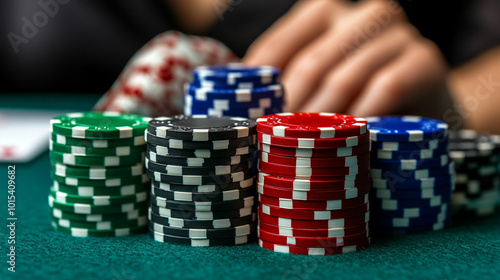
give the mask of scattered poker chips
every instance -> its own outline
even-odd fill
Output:
[[[233,63],[223,66],[201,66],[194,69],[192,83],[185,86],[184,105],[184,115],[193,115],[226,116],[242,117],[252,119],[267,115],[283,112],[284,100],[284,88],[279,82],[280,70],[270,66],[248,66]]]
[[[468,217],[488,215],[494,213],[498,208],[500,200],[500,176],[499,172],[500,144],[500,136],[496,135],[482,135],[472,130],[450,131],[450,157],[455,161],[457,175],[456,184],[456,188],[453,194],[451,204],[453,213],[457,219]]]
[[[260,143],[259,173],[257,187],[259,195],[258,228],[259,245],[263,248],[276,252],[312,255],[329,255],[346,253],[360,250],[369,246],[370,238],[368,229],[369,215],[369,205],[368,201],[370,189],[369,173],[370,167],[370,144],[366,120],[345,115],[325,113],[283,113],[257,118],[257,138]]]
[[[49,195],[49,205],[51,209],[52,226],[58,231],[79,237],[98,236],[121,236],[144,231],[147,225],[147,205],[149,180],[145,174],[144,161],[146,146],[144,139],[144,132],[150,119],[139,115],[88,112],[84,113],[71,113],[51,119],[51,130],[50,157],[54,182]]]
[[[148,175],[151,179],[149,217],[149,234],[155,241],[198,246],[212,246],[245,244],[255,239],[256,229],[255,173],[253,164],[256,147],[256,122],[241,117],[187,116],[178,115],[171,117],[161,117],[151,120],[145,133],[147,148],[145,163]]]
[[[370,192],[370,231],[374,234],[401,234],[437,230],[442,229],[450,223],[450,206],[451,194],[455,187],[455,167],[448,155],[448,130],[446,124],[437,120],[413,116],[384,116],[367,118],[372,143],[371,158],[371,184],[372,188]]]

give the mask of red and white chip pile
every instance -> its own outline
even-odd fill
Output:
[[[158,35],[141,48],[129,61],[118,78],[109,90],[100,100],[93,109],[97,111],[112,111],[124,113],[134,113],[154,117],[162,115],[175,115],[183,112],[183,101],[184,85],[191,80],[192,72],[195,67],[206,65],[224,64],[236,61],[236,56],[224,45],[220,42],[211,38],[186,35],[176,31],[170,31]]]
[[[259,220],[259,246],[276,252],[311,255],[329,255],[346,253],[360,250],[369,246],[370,240],[368,228],[369,214],[368,194],[370,189],[369,174],[370,144],[366,120],[346,115],[327,113],[283,113],[267,116],[257,119],[257,127],[260,152],[259,165],[258,187],[260,205],[258,214]]]

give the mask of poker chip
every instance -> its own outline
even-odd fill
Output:
[[[146,132],[145,137],[146,141],[154,145],[162,146],[173,149],[200,149],[219,150],[223,150],[234,149],[242,147],[252,146],[256,144],[256,139],[255,135],[247,137],[235,139],[220,140],[208,141],[204,142],[196,141],[187,141],[169,138],[168,139],[157,137]]]
[[[75,138],[69,137],[62,135],[56,134],[52,134],[51,139],[52,142],[58,144],[63,145],[84,147],[93,148],[107,148],[125,146],[142,146],[146,143],[143,135],[137,136],[131,138],[115,139],[93,139]]]
[[[195,239],[164,234],[157,232],[150,228],[149,230],[149,234],[155,241],[187,245],[194,247],[209,247],[214,246],[237,245],[245,244],[255,239],[252,235],[247,235],[237,236],[233,238],[227,238],[201,239]]]
[[[233,139],[248,137],[256,134],[256,123],[245,118],[233,117],[225,117],[195,116],[187,116],[180,115],[172,117],[167,117],[155,118],[149,122],[148,132],[156,136],[165,138],[167,137],[181,140],[196,141],[209,141]]]
[[[343,199],[332,200],[312,201],[308,201],[292,199],[282,198],[278,198],[261,194],[259,192],[259,201],[264,204],[281,208],[288,209],[321,210],[337,210],[349,208],[359,206],[368,202],[368,194],[354,198],[345,200]]]
[[[447,124],[437,120],[415,116],[383,116],[367,118],[372,143],[370,176],[372,189],[370,193],[370,230],[375,227],[377,235],[418,232],[443,229],[450,217],[448,204],[455,186],[455,165],[448,155],[449,143],[448,128]]]
[[[75,146],[63,145],[51,142],[49,147],[50,151],[75,155],[84,156],[127,156],[136,154],[140,154],[144,152],[144,146],[125,146],[105,148],[92,148],[81,146]]]
[[[149,228],[155,232],[156,232],[172,236],[183,237],[193,239],[206,239],[227,238],[231,238],[241,236],[245,236],[256,233],[256,227],[253,223],[236,226],[232,228],[212,229],[199,229],[191,228],[187,229],[165,226],[161,224],[151,223]]]
[[[254,176],[253,170],[248,170],[222,175],[177,175],[169,175],[165,174],[165,173],[147,170],[148,176],[152,179],[159,182],[175,184],[190,185],[220,184],[227,184],[246,180]]]
[[[358,146],[338,148],[326,149],[318,149],[318,150],[306,148],[289,148],[285,147],[275,146],[259,143],[259,150],[265,152],[269,154],[279,155],[284,156],[314,158],[338,158],[345,157],[354,156],[367,153],[370,151],[370,143],[363,144]]]
[[[128,212],[139,209],[143,207],[148,204],[145,202],[131,203],[127,203],[119,205],[96,205],[77,203],[65,203],[59,202],[51,195],[49,195],[49,206],[52,208],[56,208],[62,211],[78,214],[100,214],[123,213]]]
[[[250,207],[254,205],[254,196],[252,196],[240,199],[225,201],[195,201],[185,202],[175,201],[164,198],[151,195],[151,204],[159,207],[166,208],[174,210],[191,211],[196,212],[200,212],[207,211],[205,212],[215,211],[213,212],[219,211],[232,210]]]
[[[106,188],[100,187],[85,186],[79,187],[71,186],[61,183],[54,181],[53,190],[62,193],[73,195],[86,197],[97,196],[124,196],[135,195],[142,192],[147,188],[149,184],[143,185],[145,184],[134,184],[126,185],[119,187]]]
[[[200,193],[213,193],[214,196],[220,192],[224,191],[245,189],[249,188],[253,188],[255,184],[255,178],[253,177],[242,181],[229,183],[220,184],[198,185],[191,185],[173,184],[165,183],[157,181],[152,181],[151,184],[156,190],[175,191],[187,192]]]
[[[256,232],[255,215],[255,182],[254,161],[256,138],[256,125],[253,121],[239,117],[185,116],[175,116],[173,117],[159,117],[150,122],[145,136],[147,150],[145,162],[146,174],[152,179],[149,208],[150,234],[157,241],[198,246],[234,245],[249,242]]]
[[[308,229],[312,229],[319,230],[317,229],[340,228],[345,228],[357,226],[366,226],[369,221],[370,217],[369,211],[363,214],[345,218],[338,218],[326,220],[317,220],[295,219],[272,216],[265,213],[259,210],[259,221],[283,227],[301,228]]]
[[[307,254],[308,250],[318,250],[324,255],[327,248],[351,245],[356,246],[366,244],[369,237],[367,229],[369,220],[369,207],[368,200],[370,189],[369,175],[370,167],[370,142],[366,119],[344,115],[327,113],[282,113],[267,116],[257,119],[257,138],[260,150],[259,171],[257,190],[259,194],[259,223],[258,236],[260,244],[276,244],[276,246],[295,246],[303,249],[291,253]],[[341,250],[333,250],[331,254],[343,253]],[[347,233],[364,237],[352,238]],[[273,250],[273,246],[263,247]],[[351,227],[358,228],[351,231]]]
[[[95,180],[111,179],[123,177],[139,176],[144,173],[144,165],[140,163],[131,166],[115,167],[73,167],[59,163],[52,163],[51,168],[56,176],[67,177]]]
[[[245,225],[249,225],[254,226],[256,219],[256,214],[254,213],[250,215],[237,218],[220,219],[210,220],[199,220],[165,217],[153,213],[151,209],[149,209],[148,216],[149,221],[154,223],[168,227],[176,228],[199,229],[229,229],[239,227]]]
[[[92,112],[72,113],[53,118],[51,122],[51,135],[50,148],[51,174],[54,180],[49,196],[49,201],[53,222],[53,228],[61,232],[80,237],[93,236],[119,236],[145,231],[147,224],[147,206],[149,181],[144,168],[144,158],[146,151],[146,144],[144,137],[150,118],[136,115],[107,112],[102,113]]]
[[[366,204],[356,207],[344,209],[336,210],[317,211],[311,210],[289,209],[285,209],[271,206],[267,205],[261,203],[259,207],[263,213],[273,216],[278,217],[282,217],[292,219],[317,220],[328,220],[342,218],[347,218],[361,215],[367,212],[369,207],[368,204]]]
[[[258,183],[257,187],[257,191],[261,194],[277,198],[283,198],[287,199],[320,201],[331,200],[348,199],[355,198],[366,195],[370,190],[370,186],[371,185],[367,184],[358,188],[352,188],[343,190],[325,191],[327,190],[317,191],[298,191],[271,186]]]
[[[125,177],[119,178],[100,180],[85,179],[69,177],[64,177],[53,174],[54,181],[64,184],[72,186],[81,187],[89,186],[94,187],[116,187],[133,184],[143,184],[149,182],[149,177],[145,174],[138,176]]]
[[[368,123],[368,127],[370,131],[370,137],[372,141],[386,141],[409,142],[418,142],[431,139],[438,139],[447,137],[448,125],[444,122],[433,119],[414,116],[386,116],[382,117],[375,117],[367,118]]]
[[[333,191],[350,189],[355,187],[367,185],[369,182],[369,178],[368,174],[363,174],[344,176],[337,179],[316,179],[314,180],[306,178],[293,178],[278,176],[274,176],[263,172],[259,172],[258,181],[261,184],[274,186],[280,188],[284,188],[296,191],[327,190]]]
[[[294,138],[274,136],[269,135],[258,132],[258,141],[264,144],[285,147],[291,148],[312,149],[324,149],[341,148],[348,147],[357,146],[361,144],[368,143],[369,139],[369,134],[367,133],[358,136],[354,136],[343,138],[318,139],[314,138]]]
[[[233,63],[225,66],[201,66],[194,69],[193,74],[194,84],[198,83],[201,85],[224,85],[224,88],[230,87],[243,88],[260,87],[268,85],[277,84],[280,73],[279,69],[271,66],[262,66],[254,67]]]
[[[185,86],[184,105],[184,114],[193,116],[200,115],[204,115],[221,117],[225,116],[242,117],[252,119],[256,119],[265,115],[282,112],[284,105],[284,91],[283,87],[279,82],[280,71],[274,67],[268,66],[262,66],[252,67],[241,64],[236,65],[231,64],[223,66],[208,66],[196,68],[193,72],[193,80],[191,84]]]
[[[499,172],[500,160],[500,135],[495,135],[479,134],[478,132],[471,130],[450,131],[450,156],[456,163],[456,188],[452,196],[451,205],[451,210],[455,218],[465,220],[480,216],[490,215],[496,212],[500,203],[500,176]]]
[[[259,159],[263,162],[288,166],[304,167],[323,168],[357,166],[359,162],[368,162],[370,155],[369,153],[353,156],[344,157],[336,158],[321,158],[299,157],[285,156],[259,151]]]
[[[156,206],[152,204],[151,206],[152,213],[163,217],[174,218],[188,219],[205,220],[230,219],[231,218],[239,218],[251,215],[253,211],[253,207],[250,207],[233,210],[219,211],[189,211],[170,209]]]
[[[112,139],[131,138],[137,136],[142,136],[150,118],[129,114],[123,114],[111,112],[100,113],[96,112],[87,112],[83,113],[72,113],[53,118],[51,121],[51,131],[52,133],[74,138],[95,139]]]
[[[147,211],[144,209],[133,210],[126,212],[122,213],[102,214],[78,214],[61,210],[56,208],[52,208],[51,213],[52,217],[73,221],[96,222],[106,222],[104,221],[110,222],[117,221],[136,220],[140,217],[146,215]]]
[[[337,228],[315,229],[294,228],[288,227],[283,227],[259,221],[259,228],[266,232],[272,233],[276,235],[292,237],[311,237],[315,238],[320,237],[324,238],[339,237],[343,237],[362,233],[366,233],[368,230],[368,226],[367,224],[352,227],[344,228]]]
[[[51,162],[58,162],[67,165],[87,167],[98,167],[102,166],[107,167],[114,166],[135,165],[143,162],[144,160],[145,153],[140,153],[127,156],[83,156],[65,153],[61,153],[53,151],[51,153]]]
[[[303,138],[323,139],[324,138],[342,138],[361,135],[367,133],[367,123],[365,119],[345,115],[329,113],[283,113],[264,117],[257,120],[258,131],[262,133],[278,137]]]
[[[188,175],[225,175],[238,172],[247,170],[252,168],[253,162],[249,161],[244,163],[232,165],[221,165],[210,167],[189,167],[173,165],[166,165],[152,162],[146,159],[145,164],[146,168],[153,171],[160,172],[164,173],[168,175],[175,175],[179,176]]]
[[[369,239],[362,243],[354,245],[347,246],[333,247],[313,248],[294,246],[289,246],[285,245],[277,244],[259,239],[258,243],[260,247],[274,252],[291,254],[308,255],[323,255],[321,256],[329,255],[333,255],[349,253],[356,252],[364,249],[369,247],[370,243]]]
[[[210,167],[220,165],[233,165],[253,161],[254,154],[227,157],[211,158],[189,158],[177,156],[161,156],[151,151],[145,156],[150,162],[154,162],[162,164],[166,164],[182,166],[201,167]]]
[[[137,194],[124,196],[85,196],[73,195],[53,190],[55,188],[51,188],[50,194],[54,199],[54,201],[59,202],[64,204],[68,203],[96,205],[102,206],[109,205],[120,205],[130,203],[134,203],[145,202],[147,199],[147,192],[141,192]]]
[[[257,150],[252,146],[241,147],[237,148],[224,150],[195,149],[194,150],[178,149],[173,149],[161,146],[147,144],[149,151],[161,156],[166,156],[168,155],[173,156],[177,156],[189,158],[207,158],[228,157],[253,154]],[[149,157],[153,157],[151,154]]]
[[[182,191],[173,191],[157,188],[152,184],[151,193],[152,195],[173,201],[186,201],[190,202],[197,201],[199,202],[204,201],[210,201],[214,202],[219,201],[229,201],[242,199],[248,197],[253,197],[255,194],[255,190],[251,188],[238,189],[228,190],[223,189],[216,192],[215,190],[208,192],[193,192],[188,190]]]
[[[362,242],[366,242],[369,238],[368,230],[363,232],[347,236],[339,237],[310,237],[284,236],[277,234],[271,233],[259,228],[258,231],[258,236],[261,240],[274,243],[276,244],[315,248],[336,247],[355,245]]]
[[[361,174],[369,172],[370,166],[368,160],[367,160],[357,165],[342,167],[323,168],[294,166],[278,164],[275,164],[263,161],[259,161],[259,168],[262,172],[274,174],[284,176],[305,177],[313,179],[335,177],[341,176],[345,176]]]

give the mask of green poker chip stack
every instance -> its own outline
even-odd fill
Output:
[[[48,199],[51,210],[51,225],[55,230],[78,237],[122,236],[145,231],[147,224],[147,201],[150,181],[145,172],[144,163],[146,148],[144,133],[148,126],[149,118],[137,115],[108,112],[86,112],[62,115],[51,120],[50,159],[53,182]]]

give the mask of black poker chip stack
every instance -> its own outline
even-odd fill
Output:
[[[472,130],[450,131],[450,157],[456,162],[456,188],[452,197],[452,210],[455,215],[455,219],[459,219],[463,217],[480,216],[488,215],[497,211],[500,200],[500,176],[499,172],[500,156],[500,135],[482,135]]]
[[[189,117],[180,115],[172,117],[162,117],[151,120],[145,134],[147,145],[147,153],[145,161],[148,176],[151,178],[151,198],[149,212],[149,234],[155,241],[201,246],[233,245],[244,244],[254,239],[256,227],[255,222],[255,176],[253,161],[256,148],[256,122],[243,118],[197,116]]]

